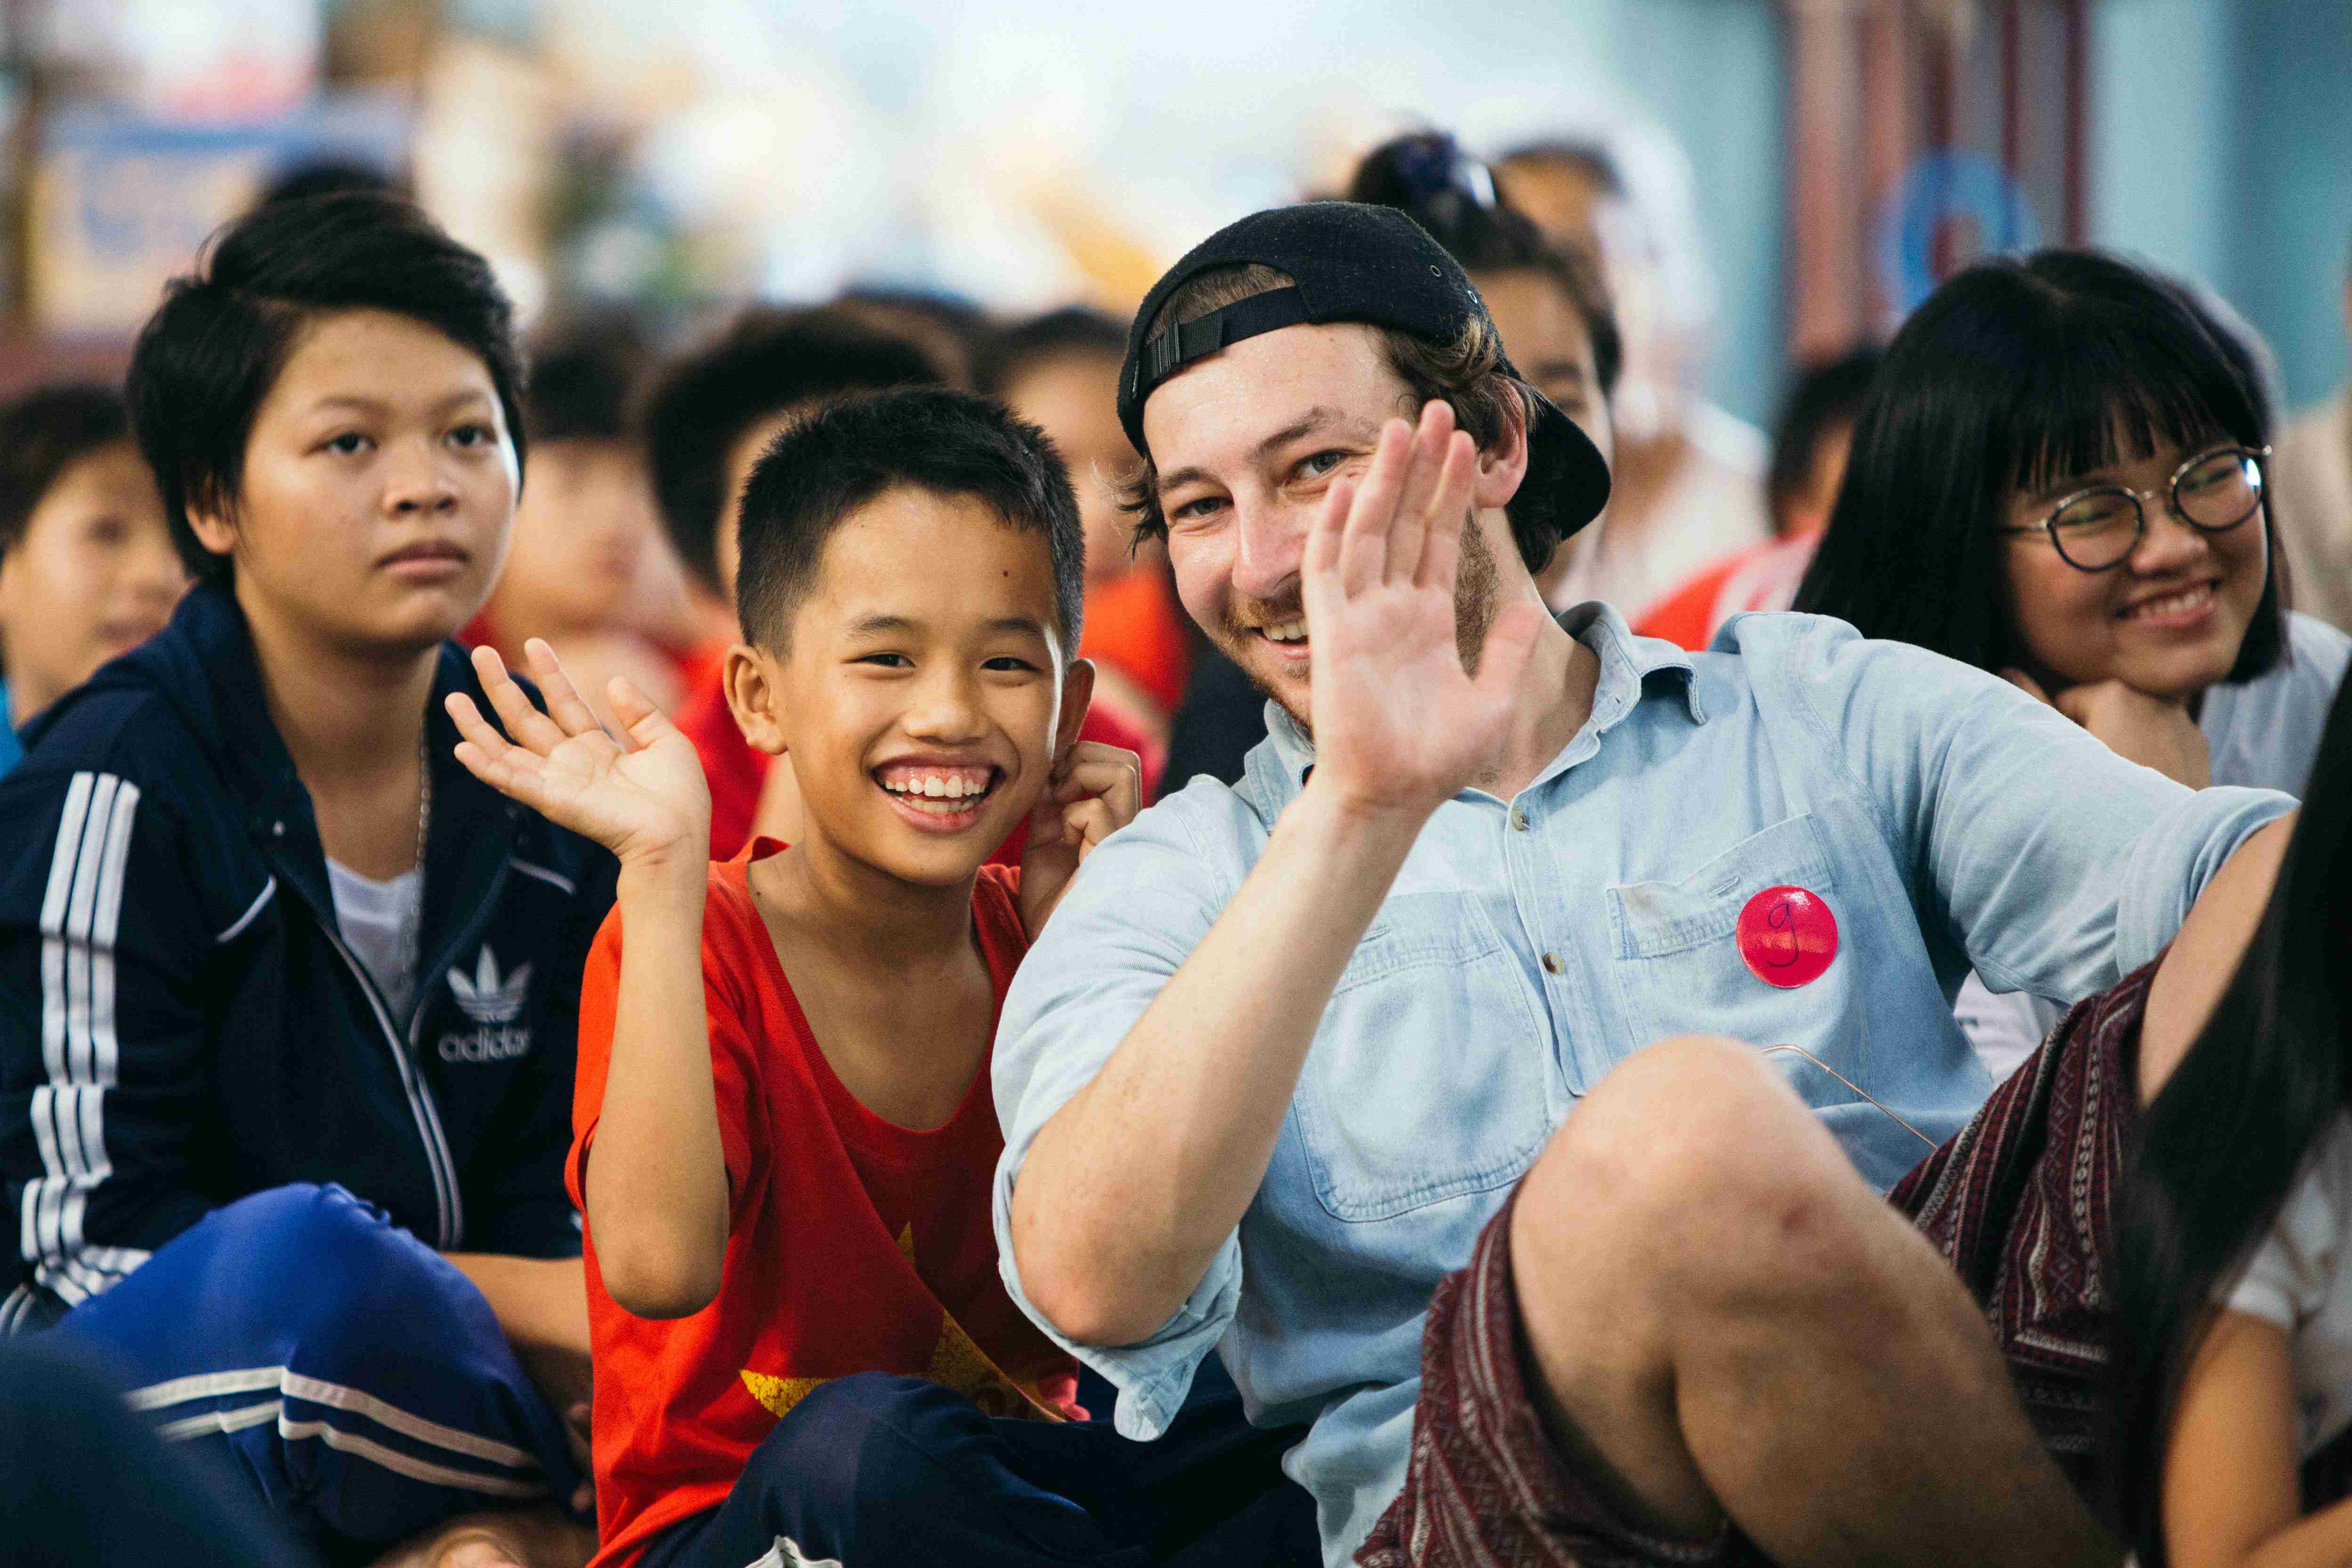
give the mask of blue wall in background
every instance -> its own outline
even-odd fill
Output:
[[[2093,16],[2092,238],[2209,283],[2242,311],[2277,353],[2290,407],[2319,401],[2347,374],[2347,340],[2339,301],[2352,246],[2352,4],[2335,0],[2104,0]]]

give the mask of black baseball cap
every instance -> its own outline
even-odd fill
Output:
[[[1327,200],[1262,211],[1219,230],[1177,262],[1148,293],[1132,323],[1119,384],[1118,415],[1138,452],[1147,452],[1141,413],[1151,392],[1189,364],[1244,339],[1296,324],[1353,321],[1398,330],[1439,345],[1452,343],[1472,321],[1493,321],[1461,265],[1407,214],[1386,206]],[[1528,468],[1519,493],[1550,496],[1563,540],[1600,513],[1612,488],[1607,464],[1576,422],[1530,385],[1533,416],[1528,434]],[[1296,286],[1263,292],[1172,328],[1147,345],[1145,335],[1172,293],[1202,271],[1259,264],[1289,275]],[[1517,376],[1507,355],[1500,368]]]

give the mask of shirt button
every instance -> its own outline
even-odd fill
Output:
[[[1564,973],[1565,966],[1563,961],[1555,952],[1545,952],[1540,959],[1544,969],[1549,973],[1556,976]]]
[[[1526,832],[1528,828],[1528,819],[1523,810],[1514,807],[1511,811],[1509,818],[1510,826],[1514,831]]]

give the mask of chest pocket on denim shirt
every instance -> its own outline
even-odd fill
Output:
[[[1608,890],[1624,1000],[1639,1043],[1686,1033],[1722,1034],[1762,1047],[1794,1044],[1849,1077],[1858,1078],[1864,1035],[1849,910],[1837,896],[1834,874],[1810,813],[1766,827],[1676,880],[1626,884]],[[1785,989],[1769,984],[1752,972],[1740,952],[1736,931],[1741,911],[1757,892],[1784,885],[1801,887],[1821,896],[1841,925],[1838,949],[1823,973],[1808,984]],[[1810,1103],[1822,1106],[1851,1102],[1854,1093],[1823,1072],[1790,1072],[1790,1082]]]
[[[1550,1037],[1517,960],[1471,897],[1452,892],[1391,896],[1337,984],[1300,1079],[1293,1106],[1314,1191],[1324,1210],[1342,1221],[1382,1220],[1452,1196],[1507,1185],[1529,1165],[1549,1133]]]

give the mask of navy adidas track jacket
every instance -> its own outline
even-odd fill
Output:
[[[445,693],[465,689],[489,711],[462,653],[444,647],[429,717],[434,785],[415,1016],[401,1027],[340,935],[309,795],[267,711],[245,618],[226,592],[198,587],[167,629],[62,700],[30,728],[27,757],[0,782],[0,1233],[15,1268],[0,1277],[0,1333],[40,1326],[114,1283],[213,1207],[286,1182],[339,1182],[438,1248],[555,1258],[579,1251],[578,1225],[564,1191],[580,977],[588,946],[611,901],[616,867],[609,854],[498,795],[456,763]]]

